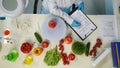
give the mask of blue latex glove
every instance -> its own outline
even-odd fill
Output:
[[[81,25],[80,23],[75,20],[74,19],[71,25],[73,27],[77,27]]]
[[[78,7],[78,9],[83,11],[84,9],[84,2],[81,2]]]
[[[5,20],[7,18],[3,17],[0,17],[0,20]]]

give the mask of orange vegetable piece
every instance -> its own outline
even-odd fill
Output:
[[[43,49],[39,47],[37,47],[33,49],[33,53],[35,56],[39,56],[43,51]]]

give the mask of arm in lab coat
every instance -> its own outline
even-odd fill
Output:
[[[64,12],[60,9],[58,7],[55,1],[53,0],[48,0],[51,1],[47,3],[49,3],[49,7],[48,5],[50,13],[54,15],[58,16],[64,19],[67,23],[71,25],[74,20],[70,17],[72,16],[70,16],[66,13]]]

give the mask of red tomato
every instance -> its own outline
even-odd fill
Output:
[[[67,44],[73,43],[72,42],[73,40],[71,36],[67,36],[64,38],[64,42]]]
[[[74,60],[75,59],[75,55],[72,53],[71,52],[68,56],[69,61],[70,60]]]
[[[64,43],[64,39],[61,39],[59,43],[59,44],[63,44]]]
[[[64,61],[63,64],[65,65],[69,65],[71,63],[68,61]]]
[[[32,49],[32,45],[30,43],[26,42],[24,43],[23,43],[21,47],[21,51],[26,54],[30,52]]]
[[[59,45],[59,50],[64,51],[64,46],[63,45]]]
[[[98,38],[97,37],[96,42],[100,43],[102,41],[100,40],[102,39]]]
[[[67,61],[63,61],[63,64],[66,65],[67,63]]]
[[[43,48],[47,48],[49,44],[49,42],[45,41],[43,43],[42,41],[42,46]]]
[[[68,65],[71,63],[68,61],[65,63]]]
[[[51,28],[55,28],[56,24],[56,23],[54,20],[50,20],[48,24],[49,27]]]

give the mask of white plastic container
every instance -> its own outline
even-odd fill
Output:
[[[10,11],[6,9],[5,8],[3,5],[4,0],[0,0],[0,17],[4,17],[8,16],[9,17],[13,17],[13,18],[18,16],[22,14],[23,13],[25,8],[27,7],[29,0],[17,0],[17,4],[18,4],[16,9],[11,11]]]

